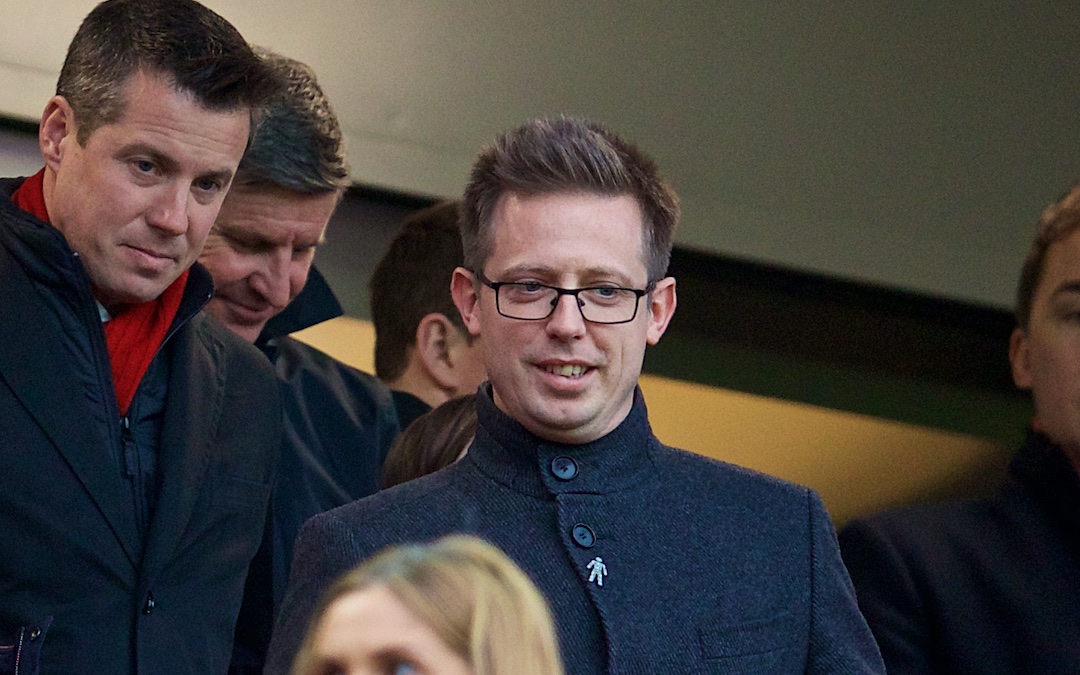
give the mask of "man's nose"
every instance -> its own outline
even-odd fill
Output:
[[[551,314],[548,318],[547,327],[549,334],[562,339],[567,339],[583,335],[585,331],[585,320],[580,308],[580,302],[577,296],[566,294],[557,297],[555,305]]]
[[[291,250],[287,247],[282,247],[266,253],[263,257],[263,264],[257,272],[253,281],[254,289],[258,292],[273,306],[283,310],[290,300],[290,272]]]
[[[189,192],[182,185],[175,183],[169,183],[162,187],[162,192],[147,213],[147,221],[149,225],[170,235],[180,235],[186,232],[188,227],[188,208]]]

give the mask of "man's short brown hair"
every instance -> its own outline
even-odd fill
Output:
[[[1045,209],[1036,226],[1036,235],[1022,267],[1017,290],[1015,316],[1019,327],[1027,328],[1030,318],[1034,297],[1041,279],[1047,253],[1052,244],[1064,238],[1080,227],[1080,183],[1077,183],[1058,200]]]
[[[101,126],[117,122],[125,111],[124,85],[138,71],[167,76],[179,90],[189,93],[203,107],[210,111],[230,112],[246,108],[255,111],[272,89],[270,73],[238,31],[225,19],[194,0],[106,0],[95,7],[83,21],[71,42],[58,80],[56,93],[64,97],[74,112],[78,127],[78,142],[84,144],[92,132]]]
[[[375,369],[377,376],[384,380],[394,380],[403,373],[408,363],[408,352],[415,344],[417,327],[425,315],[432,313],[441,313],[450,319],[471,340],[451,296],[450,285],[454,269],[463,264],[462,246],[459,225],[459,201],[447,201],[417,212],[406,219],[401,229],[376,267],[370,281],[372,319],[376,334],[375,355]]]
[[[530,196],[558,193],[588,193],[609,196],[629,195],[639,203],[644,222],[643,242],[646,265],[650,281],[657,281],[666,275],[673,242],[673,234],[680,217],[680,209],[676,193],[661,177],[655,163],[635,146],[604,127],[576,118],[563,117],[552,119],[536,119],[498,137],[495,143],[483,152],[474,164],[464,197],[461,226],[466,268],[476,271],[482,269],[493,248],[492,218],[499,200],[508,193]]]

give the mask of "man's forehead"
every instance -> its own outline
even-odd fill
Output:
[[[610,195],[588,191],[570,192],[563,191],[537,194],[508,193],[500,199],[492,219],[492,257],[500,257],[507,251],[499,244],[513,242],[510,246],[525,257],[521,260],[507,260],[502,262],[519,271],[557,271],[558,266],[548,266],[534,259],[531,253],[559,248],[559,257],[576,260],[575,266],[583,272],[618,272],[624,268],[627,261],[619,259],[618,249],[628,242],[637,243],[634,259],[645,266],[645,232],[642,212],[636,199],[630,194]],[[576,248],[570,243],[564,246],[563,238],[590,233],[605,241],[605,245],[599,247],[585,237],[589,248]],[[570,229],[560,231],[564,225]]]
[[[1050,244],[1047,250],[1040,282],[1040,289],[1043,293],[1052,295],[1080,293],[1080,229],[1076,229],[1065,236]]]
[[[239,107],[235,109],[210,109],[190,90],[178,85],[174,76],[165,70],[143,67],[137,67],[116,87],[120,94],[120,105],[117,109],[116,119],[107,120],[103,124],[118,123],[123,121],[130,115],[137,104],[146,102],[144,97],[148,88],[155,88],[166,91],[180,99],[210,113],[218,113],[224,115],[232,115],[241,114],[250,117],[251,109],[246,107]]]
[[[608,193],[586,188],[576,189],[569,189],[529,192],[518,190],[507,190],[500,195],[495,204],[494,212],[498,214],[510,206],[519,206],[530,203],[543,202],[555,204],[561,204],[575,202],[585,199],[614,202],[621,201],[634,204],[639,216],[643,217],[640,203],[632,193]]]
[[[333,193],[315,196],[299,193],[283,188],[234,184],[227,195],[214,228],[224,234],[235,235],[270,242],[284,241],[301,234],[317,238],[321,242],[339,196]]]
[[[190,92],[175,85],[173,78],[166,73],[141,69],[128,76],[119,87],[121,99],[117,115],[100,119],[84,142],[99,141],[113,147],[113,154],[147,154],[156,162],[167,164],[166,169],[195,173],[204,178],[217,180],[227,185],[231,181],[247,144],[250,131],[250,111],[246,108],[220,110],[207,108]],[[80,123],[77,113],[72,111],[77,129]]]

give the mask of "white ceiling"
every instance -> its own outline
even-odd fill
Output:
[[[723,1],[467,2],[403,0],[205,0],[252,40],[313,65],[348,131],[354,173],[359,182],[425,194],[454,196],[461,190],[473,155],[496,133],[537,114],[583,114],[622,132],[655,156],[684,199],[684,220],[678,239],[684,245],[810,271],[1006,307],[1038,212],[1080,176],[1080,144],[1075,120],[1080,104],[1080,2],[897,2],[844,0],[822,3],[765,0]],[[34,120],[51,93],[67,42],[92,3],[85,0],[0,0],[0,113]]]

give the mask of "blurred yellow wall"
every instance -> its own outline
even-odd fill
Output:
[[[985,491],[1002,472],[1011,450],[984,439],[886,420],[646,375],[640,380],[655,434],[667,444],[754,469],[812,487],[820,493],[838,526],[853,516],[924,500]],[[362,370],[373,373],[374,330],[369,322],[343,317],[297,333],[296,337]]]

